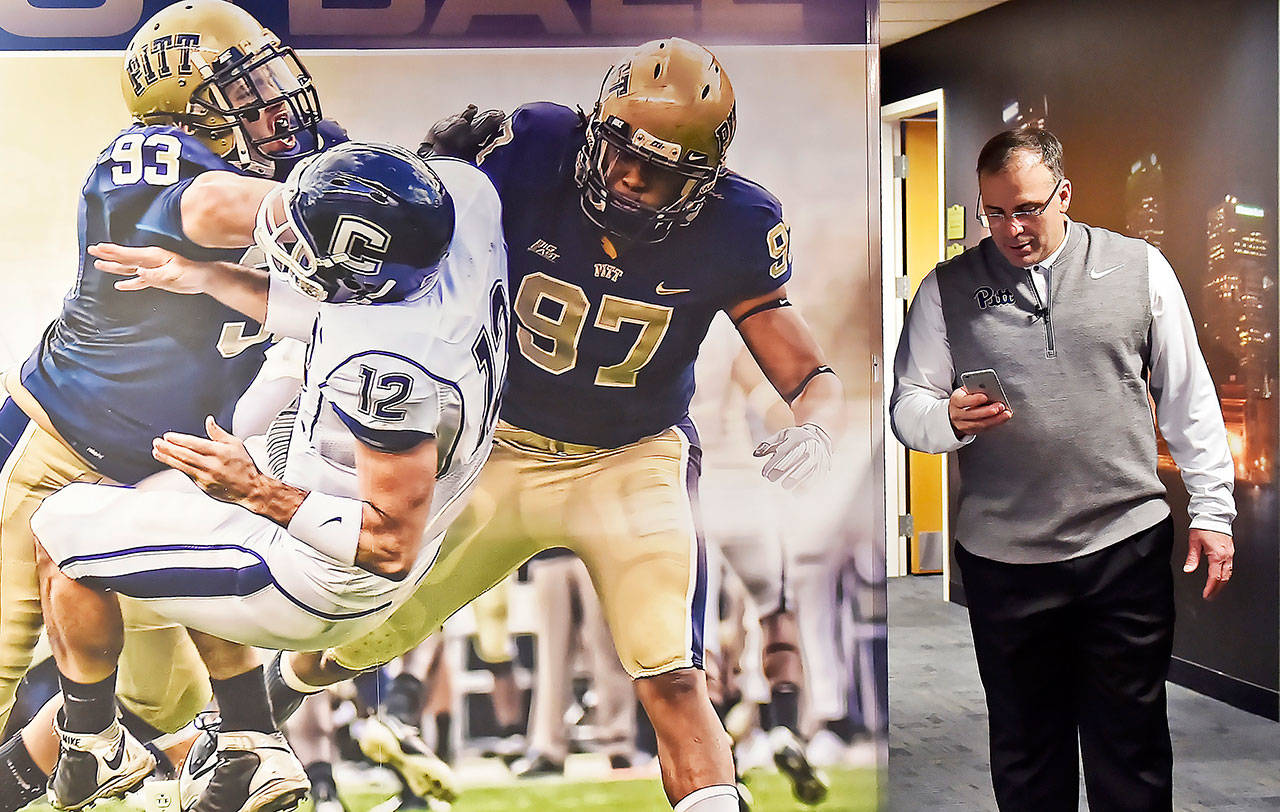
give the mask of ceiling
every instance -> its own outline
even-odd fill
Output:
[[[1001,3],[1006,0],[880,0],[880,46],[884,47]]]

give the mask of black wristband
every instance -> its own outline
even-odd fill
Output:
[[[808,373],[801,382],[794,390],[784,397],[785,402],[789,405],[802,393],[812,379],[821,374],[835,374],[833,370],[828,366],[824,365],[820,365]]]
[[[754,315],[765,311],[783,307],[790,307],[791,303],[785,298],[779,298],[774,300],[760,304],[752,308],[733,321],[734,326],[737,327],[748,318]]]

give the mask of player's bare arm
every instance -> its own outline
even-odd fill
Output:
[[[253,244],[256,214],[264,198],[279,184],[272,180],[244,175],[229,171],[213,171],[198,175],[182,193],[181,202],[182,227],[188,239],[199,245],[210,248],[246,248]]]
[[[101,243],[89,247],[88,252],[95,257],[95,268],[125,277],[114,284],[118,290],[133,291],[154,288],[180,294],[206,293],[226,305],[260,322],[265,321],[269,283],[267,271],[228,262],[196,262],[164,248],[122,246],[111,243]]]
[[[840,428],[843,390],[840,380],[826,365],[822,352],[802,316],[786,302],[785,286],[770,293],[743,301],[727,309],[748,348],[773,387],[789,405],[796,425],[783,429],[764,442],[756,451],[756,456],[769,458],[762,473],[772,481],[781,481],[785,488],[795,487],[830,466],[831,434]]]
[[[353,562],[363,569],[396,581],[406,576],[416,557],[429,516],[435,480],[437,455],[435,439],[427,439],[409,450],[397,453],[377,451],[359,442],[356,446],[356,466],[360,497],[359,504],[344,505],[352,500],[316,494],[336,509],[334,518],[340,526],[346,509],[359,508],[349,515],[360,517]],[[159,461],[188,475],[203,491],[215,499],[239,505],[288,529],[304,502],[313,493],[287,484],[258,470],[240,439],[223,430],[211,417],[206,420],[207,438],[170,432],[154,441],[153,454]],[[354,532],[354,528],[335,527],[332,532]]]

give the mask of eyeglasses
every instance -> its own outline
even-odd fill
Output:
[[[976,207],[976,218],[983,227],[990,229],[992,224],[999,225],[1011,219],[1021,225],[1028,225],[1035,219],[1043,215],[1056,196],[1065,178],[1060,178],[1050,196],[1040,205],[1031,209],[1018,210],[1011,213],[984,213],[982,205],[981,195],[979,194]]]

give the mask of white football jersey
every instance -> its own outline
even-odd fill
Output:
[[[439,462],[431,516],[424,537],[427,541],[442,533],[463,507],[467,495],[489,453],[505,376],[509,312],[505,251],[499,197],[486,176],[470,164],[450,159],[433,159],[429,162],[453,199],[457,225],[433,286],[407,301],[379,304],[319,304],[308,353],[304,380],[283,478],[295,487],[358,499],[354,449],[359,441],[387,451],[410,447],[429,435],[438,442]]]

